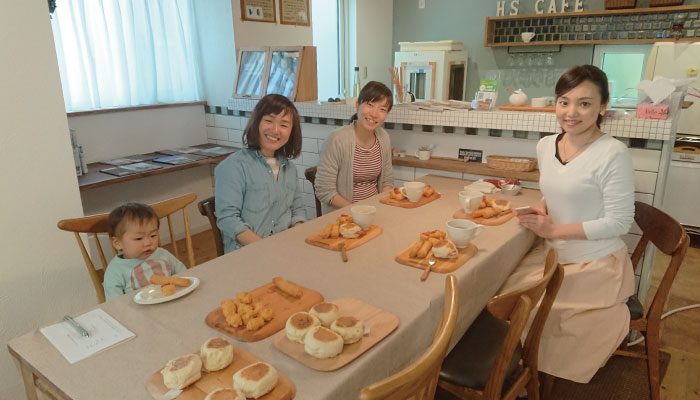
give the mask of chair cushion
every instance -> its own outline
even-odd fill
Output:
[[[461,386],[479,390],[484,389],[503,342],[507,334],[509,327],[508,323],[492,316],[485,308],[448,355],[443,362],[440,374],[440,379]],[[521,357],[522,347],[519,341],[506,373],[506,378],[511,377],[518,368],[518,364]]]
[[[644,315],[644,308],[639,300],[636,295],[629,297],[629,298],[626,304],[630,312],[631,319],[633,320],[642,318]]]

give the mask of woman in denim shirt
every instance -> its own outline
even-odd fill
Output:
[[[298,182],[297,169],[290,159],[298,157],[301,151],[302,136],[298,113],[293,103],[286,97],[275,94],[264,96],[256,105],[244,131],[243,142],[249,147],[232,154],[215,168],[215,212],[217,216],[217,224],[222,233],[224,249],[227,253],[276,233],[280,232],[305,221],[305,211]]]

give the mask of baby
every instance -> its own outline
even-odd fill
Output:
[[[110,262],[105,273],[103,285],[107,300],[124,294],[140,288],[149,284],[149,278],[153,275],[171,276],[186,270],[185,265],[169,252],[159,246],[160,241],[159,232],[159,220],[154,210],[147,205],[136,203],[128,203],[113,210],[108,217],[109,235],[112,245],[119,252]]]

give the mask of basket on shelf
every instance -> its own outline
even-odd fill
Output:
[[[678,6],[683,4],[684,0],[650,0],[649,2],[649,6],[652,7],[659,7],[674,6]]]
[[[605,0],[605,9],[620,9],[635,8],[636,4],[636,0]],[[654,0],[649,0],[652,1]]]
[[[514,171],[526,172],[534,170],[537,166],[537,161],[535,158],[527,157],[517,157],[493,155],[489,155],[487,158],[487,166],[490,168]]]

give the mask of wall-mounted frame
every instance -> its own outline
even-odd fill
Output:
[[[275,0],[240,0],[241,14],[241,20],[246,21],[276,23],[276,9]]]
[[[310,26],[310,13],[309,0],[279,0],[280,4],[280,23],[282,24],[302,26]]]
[[[291,46],[289,47],[267,47],[241,48],[238,53],[238,67],[234,85],[233,98],[260,98],[265,95],[274,93],[283,95],[294,101],[317,101],[316,47],[310,46]]]

